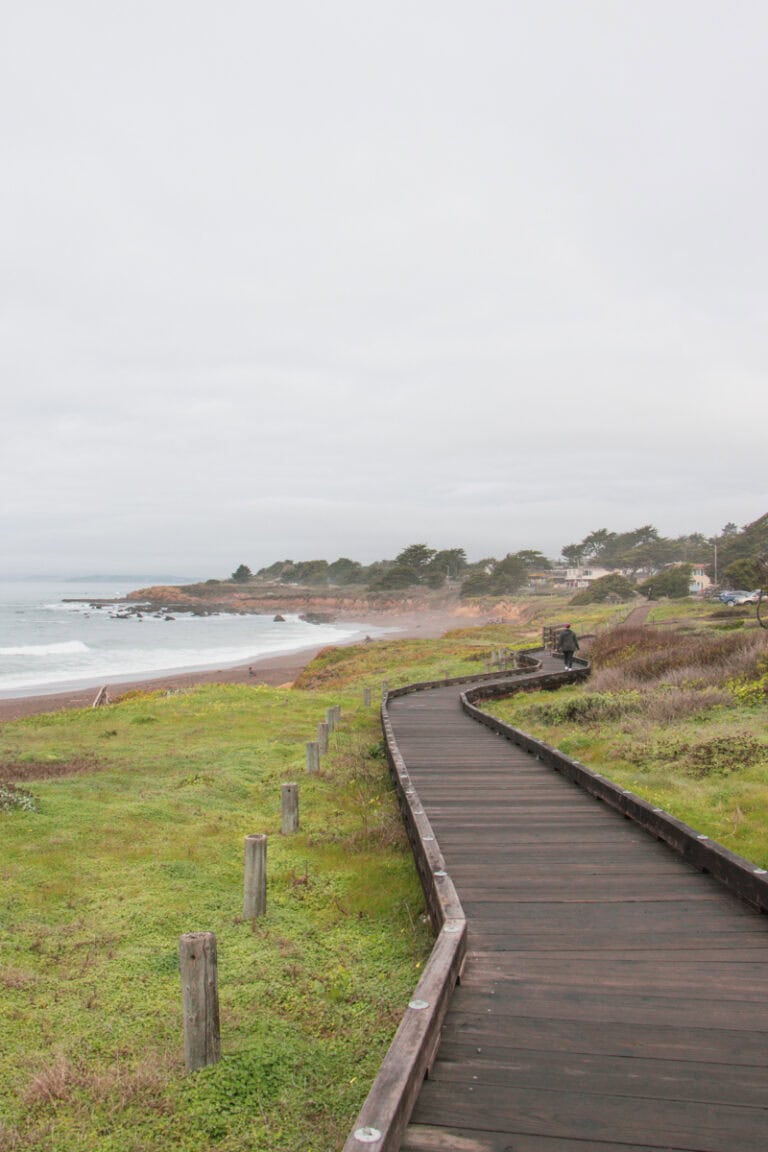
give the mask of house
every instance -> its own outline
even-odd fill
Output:
[[[555,584],[576,590],[587,587],[594,581],[605,576],[614,574],[615,569],[608,569],[598,566],[582,566],[570,568],[559,568],[553,569],[551,575]]]
[[[689,590],[691,594],[702,595],[708,591],[712,586],[712,581],[707,573],[708,564],[700,563],[693,563],[691,566],[691,578],[689,586]]]

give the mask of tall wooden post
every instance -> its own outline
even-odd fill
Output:
[[[317,742],[306,742],[306,769],[308,773],[315,774],[319,772],[320,762],[320,757],[319,746]]]
[[[243,907],[243,918],[251,919],[266,914],[267,873],[266,868],[267,844],[267,836],[263,834],[252,834],[245,838],[244,900]]]
[[[366,687],[363,691],[363,699],[364,707],[369,708],[371,705],[371,691],[370,687]]]
[[[318,739],[317,741],[320,755],[326,755],[328,752],[328,740],[329,730],[327,722],[323,721],[318,724]]]
[[[284,783],[281,789],[282,823],[282,834],[289,834],[297,831],[299,827],[299,792],[297,783]]]
[[[186,1066],[190,1072],[220,1060],[220,1032],[217,975],[217,951],[215,934],[211,932],[196,932],[182,935],[179,941],[184,1027],[184,1049]]]
[[[331,707],[331,708],[326,709],[326,720],[329,732],[333,732],[335,728],[336,715],[335,708]]]

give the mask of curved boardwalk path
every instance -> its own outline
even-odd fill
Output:
[[[433,1069],[421,1089],[401,1148],[406,1152],[644,1152],[660,1149],[705,1152],[767,1152],[768,1139],[768,934],[764,917],[638,827],[520,749],[464,715],[459,705],[460,687],[453,685],[391,699],[388,706],[398,745],[438,841],[468,921],[468,960],[451,1001]],[[563,666],[545,657],[545,669]]]

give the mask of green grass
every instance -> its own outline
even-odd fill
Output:
[[[320,1150],[340,1147],[373,1078],[430,947],[421,894],[390,790],[376,715],[348,696],[224,686],[200,688],[183,695],[138,697],[98,710],[51,714],[0,729],[2,776],[15,771],[37,803],[37,812],[15,810],[0,817],[2,860],[0,987],[3,1044],[0,1053],[0,1148],[54,1152],[263,1148]],[[214,930],[218,941],[223,1060],[190,1077],[184,1071],[178,951],[178,935],[195,930]],[[268,911],[255,923],[241,920],[244,837],[253,832],[268,833]],[[304,747],[329,705],[339,702],[345,715],[319,777],[306,776]],[[294,836],[281,836],[280,784],[299,782],[301,829]]]

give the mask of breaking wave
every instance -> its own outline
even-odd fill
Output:
[[[0,656],[20,656],[43,657],[54,655],[78,654],[90,651],[89,646],[81,641],[69,641],[49,644],[33,645],[23,645],[7,647],[0,647]]]

